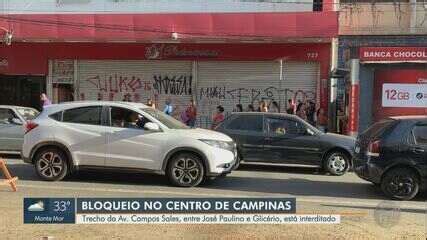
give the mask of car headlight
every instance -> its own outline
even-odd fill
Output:
[[[235,148],[235,143],[231,141],[230,142],[224,141],[214,140],[202,139],[198,139],[201,141],[213,147],[224,149],[233,152]]]

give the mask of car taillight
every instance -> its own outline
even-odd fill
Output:
[[[25,125],[25,134],[26,134],[37,127],[38,127],[38,124],[34,123],[35,122],[28,121]]]
[[[372,141],[369,143],[367,155],[369,156],[373,156],[378,157],[380,153],[380,141],[378,140],[374,141]]]

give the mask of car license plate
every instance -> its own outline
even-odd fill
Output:
[[[359,153],[360,152],[360,148],[361,147],[357,146],[355,148],[355,153]]]

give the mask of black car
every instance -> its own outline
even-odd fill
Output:
[[[382,191],[390,198],[400,200],[409,200],[416,196],[419,191],[425,188],[425,179],[427,175],[427,116],[408,116],[406,117],[395,117],[386,119],[376,123],[358,137],[355,148],[355,171],[358,176],[381,187]]]
[[[224,133],[232,137],[237,144],[239,159],[241,163],[268,163],[292,165],[306,165],[319,167],[334,175],[343,175],[352,165],[352,157],[355,139],[347,136],[327,133],[323,133],[300,118],[294,115],[275,113],[247,112],[249,113],[234,113],[218,126],[216,130]]]

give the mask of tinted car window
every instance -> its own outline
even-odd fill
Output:
[[[239,115],[241,116],[237,116],[233,119],[231,121],[226,127],[228,129],[232,130],[249,131],[262,132],[263,130],[263,118],[262,116],[252,115]]]
[[[62,112],[60,112],[53,114],[49,115],[50,118],[53,119],[57,121],[61,121],[62,119]]]
[[[413,131],[416,143],[419,144],[423,145],[427,145],[427,126],[416,126]]]
[[[12,123],[12,119],[15,118],[17,118],[13,111],[10,109],[0,109],[0,124],[8,124]]]
[[[101,125],[101,119],[102,107],[98,106],[94,107],[85,107],[72,109],[64,111],[63,116],[63,122],[78,123],[82,124],[97,125]]]
[[[267,124],[268,131],[269,133],[282,135],[287,134],[301,134],[305,132],[303,124],[300,123],[296,121],[288,119],[276,118],[267,118],[266,122]]]
[[[150,122],[150,121],[138,113],[128,109],[116,107],[111,107],[111,126],[115,127],[126,128],[132,128],[141,129],[144,127],[145,123]]]

